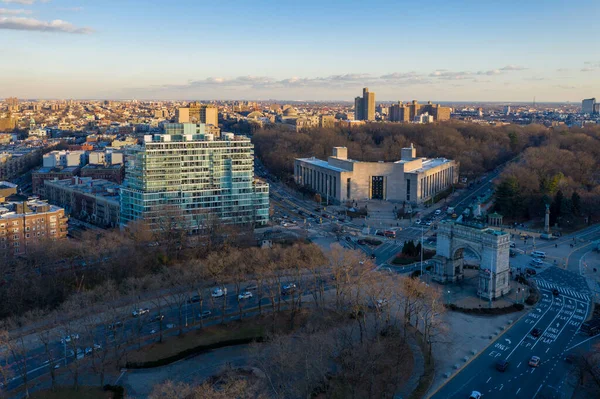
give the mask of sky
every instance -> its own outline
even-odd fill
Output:
[[[0,0],[0,98],[12,96],[26,98],[223,100],[227,99],[280,100],[353,100],[365,86],[376,93],[377,101],[498,101],[579,102],[584,98],[600,96],[600,43],[597,24],[600,17],[600,0],[505,0],[501,1],[449,0],[406,1],[402,0],[300,0],[296,1],[240,0]]]

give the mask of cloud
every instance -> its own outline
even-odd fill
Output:
[[[559,68],[555,70],[558,72],[565,72],[569,71],[569,68]]]
[[[582,72],[591,72],[596,70],[596,68],[594,67],[585,67],[580,70]]]
[[[510,64],[502,68],[500,68],[500,70],[505,71],[518,71],[524,70],[528,69],[522,66]]]
[[[39,1],[37,0],[0,0],[0,2],[7,4],[16,4],[27,5],[31,5]],[[41,3],[47,3],[51,0],[40,0]]]
[[[92,28],[84,27],[77,27],[68,22],[60,20],[44,21],[31,18],[17,17],[0,17],[0,29],[11,30],[41,31],[46,32],[55,32],[79,34],[88,34],[93,32]]]
[[[32,10],[20,9],[12,9],[0,8],[0,15],[27,15],[32,14]]]

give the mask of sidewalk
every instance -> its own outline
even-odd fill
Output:
[[[414,337],[410,333],[407,337],[407,341],[413,356],[413,365],[412,374],[403,387],[394,395],[394,399],[404,399],[409,397],[412,392],[416,389],[425,370],[425,359],[420,347]]]

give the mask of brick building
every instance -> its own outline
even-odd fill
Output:
[[[65,215],[64,209],[36,199],[30,199],[17,195],[13,195],[0,205],[0,253],[4,256],[15,256],[27,253],[27,247],[43,240],[57,240],[66,238],[68,227],[68,219]]]

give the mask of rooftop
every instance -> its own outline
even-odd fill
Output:
[[[324,161],[313,157],[309,158],[299,158],[298,160],[320,167],[333,171],[338,172],[349,172],[349,170],[348,170],[330,165],[327,161]],[[348,160],[351,161],[353,160]]]
[[[42,167],[37,170],[34,171],[34,173],[75,173],[79,170],[80,166],[71,166],[67,167]]]

